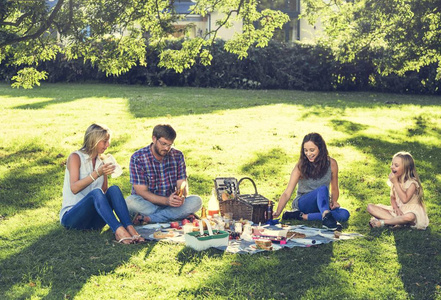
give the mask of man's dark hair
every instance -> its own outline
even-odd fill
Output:
[[[174,141],[177,135],[175,130],[168,124],[158,124],[160,125],[156,125],[153,130],[153,136],[157,138],[158,139],[162,138],[161,137],[171,141]]]

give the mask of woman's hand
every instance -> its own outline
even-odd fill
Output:
[[[336,209],[340,207],[340,204],[339,203],[335,201],[331,201],[330,204],[330,209],[332,210]]]
[[[99,167],[97,171],[99,176],[104,175],[109,175],[113,173],[116,167],[115,165],[111,163],[106,163],[108,164],[103,164],[103,165]]]
[[[278,218],[280,216],[281,212],[276,211],[274,212],[273,213],[273,218]]]

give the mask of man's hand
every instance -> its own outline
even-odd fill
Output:
[[[167,205],[173,207],[179,207],[184,203],[185,197],[182,197],[178,196],[176,192],[173,192],[168,198]]]

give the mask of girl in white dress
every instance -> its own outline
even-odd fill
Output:
[[[390,196],[391,202],[390,206],[379,204],[368,204],[367,210],[373,217],[368,224],[372,227],[382,227],[386,225],[410,225],[411,227],[424,230],[428,226],[429,221],[423,200],[423,189],[418,175],[416,169],[414,160],[411,154],[407,152],[399,152],[393,156],[391,167],[391,172],[389,176],[388,184],[391,188]]]

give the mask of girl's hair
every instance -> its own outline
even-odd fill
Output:
[[[414,160],[411,154],[407,152],[402,151],[397,153],[392,158],[399,157],[402,159],[404,172],[403,173],[403,174],[400,178],[401,183],[403,183],[410,179],[416,180],[417,181],[419,186],[417,189],[417,193],[419,200],[419,201],[422,205],[423,201],[423,190],[419,176],[416,170],[416,168]]]
[[[302,177],[306,179],[310,178],[317,179],[323,177],[329,168],[330,164],[327,147],[325,142],[321,135],[317,133],[308,133],[304,138],[301,146],[299,162],[299,169]],[[309,141],[313,142],[319,149],[319,155],[315,158],[314,162],[310,162],[304,152],[304,144]]]
[[[94,154],[97,145],[100,141],[111,138],[111,131],[107,126],[99,124],[91,124],[87,129],[84,137],[84,141],[82,146],[80,150],[86,153],[90,156]]]

